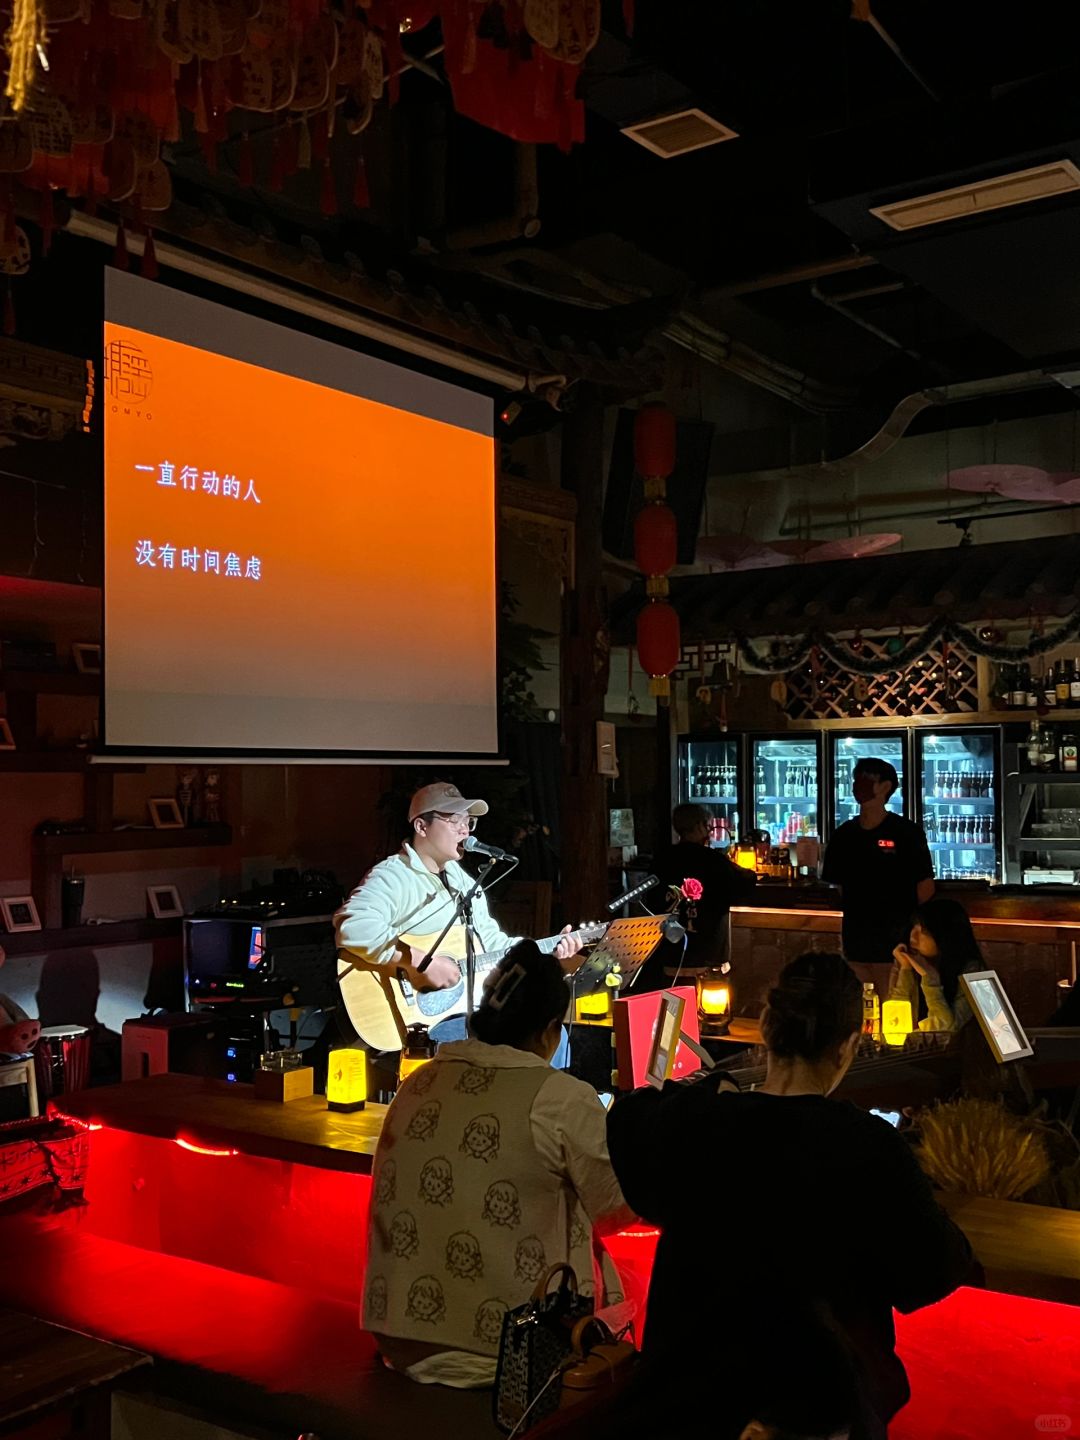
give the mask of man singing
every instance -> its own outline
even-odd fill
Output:
[[[411,799],[408,818],[411,834],[397,853],[381,861],[366,874],[335,916],[338,945],[346,961],[352,955],[368,964],[397,972],[418,992],[452,988],[462,981],[462,969],[454,958],[436,953],[421,969],[398,948],[398,938],[405,934],[437,936],[455,918],[458,897],[472,892],[476,881],[460,864],[466,838],[489,808],[486,801],[465,799],[455,785],[437,781],[418,790]],[[503,952],[520,938],[507,935],[492,917],[482,890],[472,899],[472,920],[479,952]],[[430,1036],[439,1044],[466,1038],[465,1015],[456,1015],[431,1027]],[[560,961],[570,960],[582,947],[567,925],[554,953]],[[559,1069],[565,1062],[565,1044],[551,1062]]]

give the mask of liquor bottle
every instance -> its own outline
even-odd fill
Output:
[[[1073,732],[1068,732],[1061,735],[1059,745],[1059,768],[1065,773],[1076,773],[1078,769],[1078,756],[1077,737]]]
[[[874,986],[871,982],[864,982],[863,987],[863,1020],[862,1033],[876,1041],[880,1041],[881,1035],[880,1001]]]
[[[939,768],[934,771],[932,792],[935,799],[945,799],[945,773]]]
[[[1032,709],[1037,707],[1041,693],[1039,682],[1037,678],[1029,666],[1028,671],[1028,685],[1027,708]]]
[[[1012,672],[1012,688],[1009,694],[1009,708],[1022,709],[1028,707],[1028,696],[1031,686],[1030,668],[1026,665],[1021,666],[1017,665]]]
[[[928,811],[925,818],[923,828],[928,843],[934,842],[937,837],[937,829],[936,818],[933,812]]]
[[[1029,732],[1024,745],[1028,767],[1033,770],[1039,768],[1042,754],[1042,737],[1040,724],[1037,718],[1032,720]]]
[[[1054,666],[1055,680],[1055,689],[1058,706],[1064,707],[1068,704],[1070,697],[1070,679],[1068,662],[1061,658]]]
[[[1052,667],[1045,665],[1041,683],[1044,703],[1047,708],[1055,708],[1057,704],[1057,692]]]
[[[763,764],[759,761],[756,766],[755,775],[755,788],[756,794],[760,797],[767,795],[767,785],[765,768]]]
[[[1070,703],[1073,705],[1080,705],[1080,657],[1074,657],[1071,668],[1070,677]]]
[[[808,775],[807,796],[810,798],[816,798],[818,793],[817,774],[816,766],[811,766],[808,770]]]

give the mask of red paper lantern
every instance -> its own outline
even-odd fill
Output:
[[[676,564],[678,535],[676,516],[667,504],[661,502],[646,505],[637,514],[634,527],[634,550],[636,565],[648,576],[665,574]]]
[[[668,477],[674,468],[676,452],[676,424],[674,415],[663,404],[653,403],[643,407],[637,412],[634,425],[634,455],[636,470],[644,477]]]
[[[662,695],[670,693],[668,678],[681,659],[681,633],[678,612],[665,600],[655,600],[645,605],[637,617],[637,649],[640,663],[650,678],[650,693]]]

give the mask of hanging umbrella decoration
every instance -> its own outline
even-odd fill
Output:
[[[644,504],[636,517],[634,529],[634,559],[646,577],[647,602],[637,617],[636,637],[639,661],[649,678],[649,694],[662,699],[670,696],[670,676],[681,659],[681,634],[678,614],[668,601],[669,588],[667,576],[677,559],[677,525],[674,513],[666,502],[667,480],[674,468],[676,449],[676,424],[673,414],[662,404],[648,404],[638,411],[633,429],[635,466],[644,481]]]

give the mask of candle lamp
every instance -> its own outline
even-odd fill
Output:
[[[733,990],[729,964],[721,968],[705,972],[697,978],[697,1000],[700,1031],[705,1036],[719,1036],[727,1033],[731,1022],[733,1006]]]
[[[331,1050],[328,1057],[327,1085],[326,1090],[327,1108],[332,1111],[347,1113],[364,1109],[367,1097],[367,1051],[354,1047]]]
[[[911,1002],[901,999],[893,999],[884,1001],[881,1010],[881,1037],[888,1046],[903,1047],[914,1028]]]

